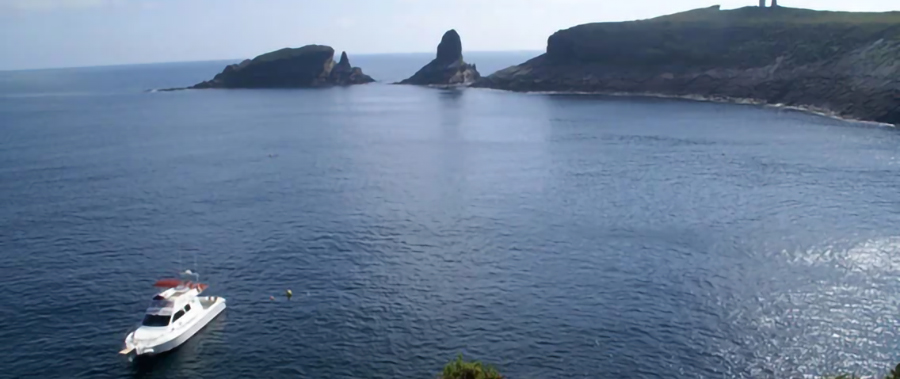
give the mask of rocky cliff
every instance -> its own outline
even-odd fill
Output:
[[[586,24],[557,32],[549,38],[546,53],[523,64],[505,69],[479,81],[476,86],[522,91],[575,91],[669,95],[726,100],[748,99],[764,103],[804,107],[858,119],[900,124],[900,12],[875,13],[825,12],[780,7],[774,8],[751,7],[732,10],[721,10],[717,6],[651,19],[631,22]]]
[[[330,46],[308,45],[300,48],[286,48],[258,56],[250,60],[228,66],[211,80],[202,82],[189,88],[199,89],[212,88],[302,88],[360,84],[374,82],[372,78],[362,73],[360,68],[351,67],[345,51],[342,55],[340,61],[336,66],[333,60],[334,51]]]
[[[455,30],[450,30],[444,34],[438,46],[436,58],[422,68],[411,77],[400,82],[399,84],[430,85],[469,85],[481,77],[474,64],[468,64],[463,60],[461,38]]]
[[[368,83],[375,80],[362,72],[361,68],[357,67],[352,67],[346,52],[342,52],[340,60],[332,69],[329,76],[329,83],[336,85],[348,85]]]

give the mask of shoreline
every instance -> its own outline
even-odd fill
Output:
[[[811,114],[837,120],[876,126],[896,128],[898,125],[843,116],[829,109],[812,106],[776,104],[771,104],[759,99],[743,98],[735,98],[723,96],[681,95],[676,95],[648,92],[618,92],[596,91],[521,91],[490,87],[471,87],[473,88],[486,89],[498,91],[540,95],[569,95],[627,97],[637,97],[681,100],[721,104],[754,105],[766,108],[785,109]]]
[[[897,128],[898,125],[843,116],[829,109],[812,106],[798,105],[772,104],[762,100],[749,98],[735,98],[723,96],[679,95],[649,92],[619,92],[597,91],[521,91],[490,87],[483,87],[470,85],[454,84],[452,85],[419,85],[419,87],[430,88],[441,90],[450,90],[473,89],[536,95],[570,95],[589,96],[634,97],[665,99],[670,99],[721,104],[748,105],[754,105],[763,108],[786,109],[819,116],[831,119],[862,124],[869,126]],[[161,88],[144,90],[145,93],[155,93],[191,90],[195,88],[186,87],[184,88]],[[369,84],[391,86],[406,85],[405,84],[377,81]]]

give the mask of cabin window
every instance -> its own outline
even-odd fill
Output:
[[[143,326],[157,327],[161,327],[169,325],[169,316],[147,314],[143,320],[142,323]]]
[[[163,299],[158,299],[154,298],[151,302],[148,308],[161,309],[167,308],[171,308],[174,304],[173,302]]]
[[[185,312],[183,310],[179,310],[181,311],[176,312],[172,318],[172,322],[174,322],[176,321],[183,316],[184,316]]]
[[[191,308],[189,304],[187,304],[186,306],[185,304],[184,310],[185,312],[189,312]]]

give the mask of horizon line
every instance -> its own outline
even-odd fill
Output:
[[[214,58],[212,59],[190,60],[164,61],[102,64],[65,66],[52,66],[28,68],[0,68],[0,72],[19,72],[32,71],[53,70],[76,69],[102,68],[166,64],[193,63],[213,62],[240,61],[253,58]],[[478,50],[464,51],[463,53],[494,53],[535,53],[542,54],[546,50],[518,49],[512,50]],[[369,56],[410,55],[418,55],[422,54],[435,55],[434,51],[423,52],[422,50],[417,52],[401,52],[348,54],[348,56]],[[336,55],[338,50],[334,50]]]

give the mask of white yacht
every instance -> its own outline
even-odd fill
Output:
[[[205,326],[226,308],[226,302],[224,298],[213,296],[199,296],[209,285],[198,283],[199,276],[189,270],[184,272],[181,279],[164,279],[156,282],[154,287],[167,288],[152,298],[140,327],[125,337],[125,347],[119,354],[128,354],[134,351],[136,355],[148,355],[159,354],[174,349],[183,343]]]

